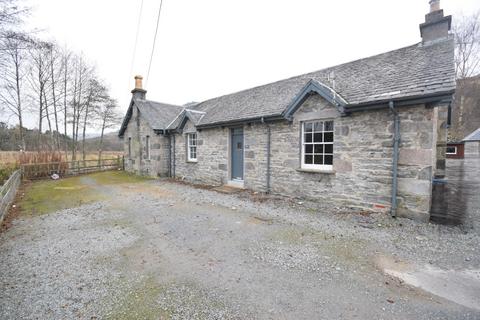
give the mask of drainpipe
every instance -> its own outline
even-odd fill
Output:
[[[173,166],[172,175],[174,179],[176,174],[175,171],[176,160],[175,162],[176,154],[175,148],[176,144],[176,138],[175,134],[171,137],[173,137],[173,163],[172,168]]]
[[[389,106],[390,110],[394,113],[394,132],[393,143],[394,141],[393,148],[394,146],[393,153],[393,157],[392,188],[391,211],[391,216],[395,218],[397,214],[397,187],[398,181],[397,177],[398,173],[399,144],[400,144],[400,120],[398,112],[395,109],[393,101],[390,101]]]
[[[168,177],[172,178],[172,137],[170,133],[168,136]]]
[[[271,192],[271,130],[270,125],[265,123],[263,116],[261,120],[261,122],[267,126],[267,164],[266,183],[266,190],[267,194]]]

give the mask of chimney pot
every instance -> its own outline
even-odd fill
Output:
[[[143,89],[143,87],[142,83],[143,77],[139,75],[135,76],[135,88],[132,90],[133,98],[138,99],[145,100],[146,98],[146,90]]]
[[[430,0],[430,12],[433,12],[441,10],[440,7],[440,0]]]
[[[143,89],[142,80],[143,82],[143,77],[139,75],[136,75],[135,78],[135,89]]]

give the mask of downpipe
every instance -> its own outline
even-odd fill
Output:
[[[267,144],[266,148],[267,158],[266,156],[267,161],[266,180],[266,192],[268,195],[271,191],[271,129],[270,125],[266,123],[263,117],[261,119],[262,124],[265,124],[267,128]]]
[[[168,172],[168,177],[171,178],[172,176],[172,136],[170,133],[168,136]]]
[[[176,143],[176,138],[175,134],[172,136],[173,140],[173,154],[172,159],[173,157],[172,166],[172,174],[173,178],[176,178],[176,174],[175,170],[176,164],[176,149],[175,151]]]
[[[398,180],[398,163],[399,155],[400,133],[400,120],[399,115],[396,109],[395,110],[394,101],[389,101],[389,107],[392,112],[394,116],[394,125],[393,148],[393,157],[392,180],[392,186],[391,209],[391,216],[396,219],[397,213],[397,209],[398,205],[397,202]]]

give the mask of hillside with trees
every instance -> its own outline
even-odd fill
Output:
[[[1,149],[6,148],[12,150],[61,152],[73,159],[85,159],[87,150],[87,132],[95,131],[103,133],[110,128],[118,126],[121,118],[118,112],[118,104],[110,95],[107,83],[98,76],[94,64],[81,53],[73,52],[66,46],[60,46],[54,41],[47,41],[22,29],[22,21],[29,8],[21,8],[21,0],[0,0],[0,81],[0,117],[3,121],[2,131],[11,133],[13,136],[3,141]],[[24,123],[27,118],[37,120],[35,129],[27,129]],[[104,140],[100,138],[98,148],[102,150]],[[14,123],[14,127],[8,127],[4,119],[9,119],[10,124]]]

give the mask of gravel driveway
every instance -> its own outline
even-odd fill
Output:
[[[0,319],[480,319],[480,231],[476,228],[447,227],[367,214],[347,214],[309,203],[247,193],[225,194],[164,180],[154,180],[132,183],[105,183],[105,175],[100,183],[94,178],[86,176],[79,181],[101,195],[101,200],[63,210],[40,215],[21,214],[8,229],[0,234]],[[451,295],[452,290],[458,290],[459,294]],[[464,286],[457,278],[465,280]]]

